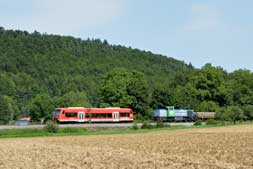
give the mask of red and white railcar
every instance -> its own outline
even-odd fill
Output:
[[[63,122],[122,122],[126,121],[130,122],[133,121],[133,113],[132,109],[128,108],[119,108],[115,107],[109,108],[94,108],[74,107],[69,107],[67,108],[56,108],[54,111],[53,115],[53,119],[54,121]]]

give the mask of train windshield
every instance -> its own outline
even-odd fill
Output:
[[[54,117],[58,117],[60,113],[60,110],[55,110],[54,113]]]

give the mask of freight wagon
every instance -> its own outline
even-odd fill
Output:
[[[196,119],[206,120],[209,119],[214,119],[216,115],[216,113],[214,112],[196,112],[195,115],[196,115]]]
[[[119,108],[115,107],[107,108],[94,108],[74,107],[70,107],[66,108],[56,108],[53,113],[53,120],[59,122],[132,122],[134,118],[132,109],[128,108]]]
[[[193,110],[187,109],[176,109],[172,106],[168,106],[163,108],[154,110],[153,116],[153,120],[170,121],[194,121],[195,119],[195,114]]]

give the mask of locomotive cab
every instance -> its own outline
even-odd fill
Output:
[[[55,109],[53,113],[53,119],[51,120],[55,121],[59,121],[59,117],[61,113],[62,110],[60,109]]]

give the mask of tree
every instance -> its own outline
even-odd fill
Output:
[[[246,119],[252,121],[253,119],[253,105],[245,105],[243,108],[244,116],[245,114]]]
[[[141,72],[133,71],[131,72],[125,69],[120,68],[116,68],[109,72],[105,79],[103,84],[101,88],[101,101],[100,106],[104,107],[108,106],[119,107],[130,107],[132,108],[134,112],[139,113],[143,115],[146,115],[149,107],[149,94],[147,81],[144,74],[140,73]]]
[[[177,88],[175,90],[175,107],[178,108],[187,108],[196,110],[199,103],[199,101],[197,99],[197,91],[191,83],[188,83],[184,86],[177,86]]]
[[[230,79],[232,88],[232,92],[233,104],[235,105],[242,106],[246,105],[253,104],[253,77],[249,70],[244,70],[240,69],[235,71],[230,74]]]
[[[233,83],[229,80],[225,82],[221,84],[221,85],[218,89],[219,92],[216,97],[216,100],[219,104],[219,106],[224,107],[231,105],[233,105],[234,101],[233,103],[233,94],[234,90],[233,87]]]
[[[25,73],[17,73],[12,75],[12,78],[14,82],[16,87],[15,94],[14,94],[16,99],[18,103],[17,104],[21,115],[28,115],[29,109],[29,103],[31,100],[33,95],[35,95],[41,92],[43,92],[44,89],[38,85],[36,81],[29,75]]]
[[[226,120],[233,122],[235,125],[236,123],[236,121],[241,120],[244,118],[243,112],[241,108],[237,106],[229,106],[225,111],[222,116],[223,119]]]
[[[88,101],[86,93],[82,92],[71,92],[73,91],[70,92],[66,94],[62,97],[64,102],[64,107],[90,107],[90,105]]]
[[[8,96],[4,95],[0,95],[0,121],[5,122],[3,123],[8,123],[10,121],[14,120],[14,119],[17,114],[18,109],[17,106],[16,101],[12,98]]]
[[[197,97],[199,101],[209,101],[207,100],[217,101],[219,96],[219,88],[224,82],[225,76],[226,78],[226,73],[223,69],[214,67],[210,64],[206,64],[202,69],[198,71],[192,76],[191,80],[193,84],[197,90]]]
[[[11,74],[5,73],[1,73],[0,71],[0,94],[3,95],[14,96],[15,91],[15,87],[16,87],[14,82],[12,78],[11,79]]]
[[[143,115],[143,116],[148,115],[150,99],[149,91],[148,87],[148,83],[144,74],[136,71],[132,71],[134,72],[131,72],[130,80],[128,82],[126,88],[127,93],[130,97],[132,102],[131,102],[130,106],[134,111]]]
[[[54,106],[52,100],[48,94],[37,94],[32,100],[29,107],[30,111],[30,115],[32,119],[33,120],[38,121],[42,119],[42,118],[46,118],[51,117],[51,115],[55,107]]]
[[[175,91],[174,93],[170,88],[171,87],[161,87],[154,89],[152,96],[152,100],[151,105],[154,109],[165,106],[173,105],[175,104],[174,95]]]
[[[120,68],[116,68],[109,72],[104,81],[102,85],[100,93],[101,97],[101,101],[100,106],[104,107],[105,106],[122,107],[126,107],[130,105],[132,101],[130,96],[128,95],[127,90],[127,85],[129,82],[130,78],[130,74],[126,69]]]
[[[212,101],[205,101],[201,102],[198,106],[198,107],[197,111],[204,112],[216,112],[219,108],[218,104],[216,102]]]

